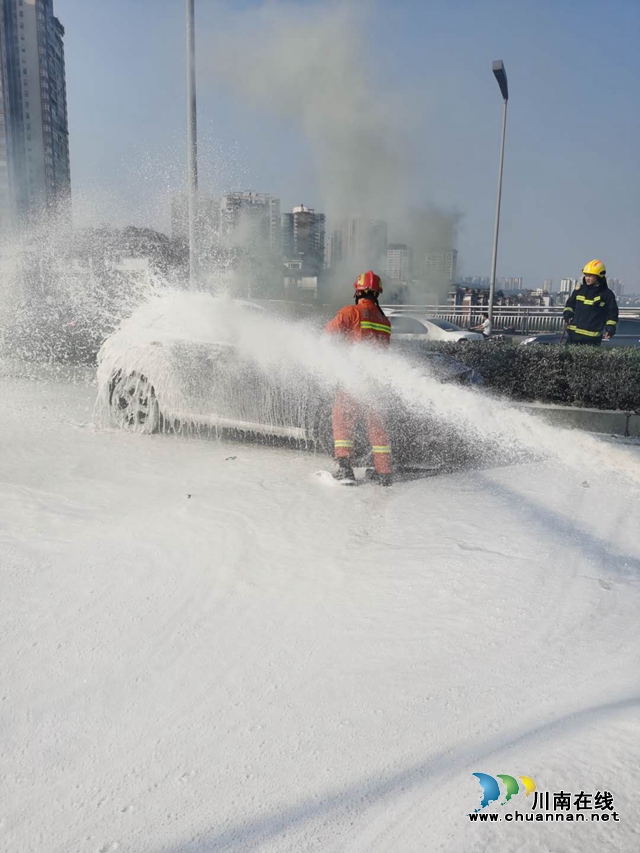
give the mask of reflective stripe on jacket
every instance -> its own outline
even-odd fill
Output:
[[[588,287],[585,283],[571,293],[566,303],[563,315],[565,320],[569,322],[568,330],[585,337],[601,337],[604,331],[612,335],[616,332],[618,317],[618,307],[614,293],[610,290],[606,282],[602,282]]]
[[[391,325],[385,314],[373,300],[364,298],[359,300],[356,305],[343,307],[332,321],[326,324],[325,331],[329,333],[341,335],[351,341],[369,341],[388,346],[391,334]]]

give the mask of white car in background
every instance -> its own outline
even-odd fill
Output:
[[[392,340],[409,341],[448,341],[453,342],[476,341],[483,341],[484,337],[481,333],[466,330],[446,320],[435,317],[419,317],[401,312],[389,311],[387,315],[392,327]]]

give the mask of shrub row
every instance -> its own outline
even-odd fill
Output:
[[[42,363],[81,364],[94,364],[99,347],[106,334],[94,328],[87,322],[72,322],[54,307],[47,312],[35,312],[21,306],[12,316],[9,323],[5,318],[0,318],[0,355],[7,357]]]
[[[501,343],[469,342],[462,343],[434,342],[428,348],[445,353],[474,368],[483,376],[486,387],[515,400],[629,411],[640,411],[640,350],[624,347],[606,349],[578,346],[526,345],[508,342]]]

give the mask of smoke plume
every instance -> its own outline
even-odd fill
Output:
[[[359,215],[385,219],[402,205],[408,182],[407,151],[402,139],[407,117],[403,115],[399,100],[383,90],[380,81],[380,57],[367,40],[367,5],[350,3],[296,4],[279,0],[240,14],[234,12],[232,24],[212,39],[212,49],[203,52],[209,71],[217,81],[221,79],[251,106],[296,122],[305,134],[313,155],[318,186],[328,216]]]
[[[306,138],[314,163],[316,185],[331,227],[335,227],[343,218],[360,216],[388,223],[389,242],[407,243],[414,249],[416,277],[422,277],[426,252],[454,249],[457,216],[426,205],[420,210],[410,195],[420,164],[416,157],[417,146],[410,139],[415,106],[401,93],[384,86],[385,68],[378,41],[370,37],[372,6],[369,2],[327,2],[295,3],[277,0],[238,13],[236,8],[200,54],[211,79],[224,85],[251,107],[294,123]],[[325,277],[326,296],[343,293],[344,281],[360,271],[362,263],[385,271],[386,257],[377,252],[365,252],[366,258],[351,256],[332,264],[331,276]],[[431,299],[446,299],[450,280],[431,281]],[[427,292],[418,292],[415,297],[424,300]]]

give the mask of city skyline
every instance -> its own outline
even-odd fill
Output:
[[[528,284],[577,272],[590,257],[605,257],[611,272],[635,288],[639,266],[636,154],[640,141],[640,127],[630,108],[640,75],[632,34],[639,29],[639,4],[613,1],[604,11],[596,2],[584,2],[577,17],[567,1],[548,6],[526,1],[513,8],[493,1],[455,6],[436,0],[427,7],[411,2],[380,3],[358,29],[348,33],[348,46],[365,42],[374,48],[384,87],[411,112],[406,126],[419,148],[419,167],[413,169],[410,200],[423,200],[462,213],[458,244],[462,275],[489,271],[499,143],[500,96],[491,73],[491,60],[501,57],[508,69],[511,91],[498,276],[525,275]],[[184,61],[182,4],[140,1],[133,7],[116,0],[109,4],[56,0],[67,30],[67,60],[78,72],[69,73],[75,185],[92,199],[85,212],[155,210],[158,195],[170,181],[179,192],[183,177]],[[235,19],[248,30],[259,25],[255,3],[239,2],[232,5],[197,3],[199,110],[202,150],[212,152],[202,164],[203,181],[209,169],[218,190],[254,186],[278,195],[287,209],[303,197],[310,206],[325,210],[308,141],[298,126],[279,117],[280,104],[257,107],[235,93],[222,72],[207,65],[214,29],[227,38]],[[607,47],[597,63],[591,62],[586,47],[595,31]],[[591,133],[584,120],[597,114],[599,128]],[[303,4],[295,16],[310,15],[317,4]],[[98,30],[106,36],[94,46],[89,34]],[[115,44],[122,55],[116,68],[112,60]],[[429,51],[422,42],[429,35]]]
[[[489,287],[490,276],[460,276],[457,271],[458,251],[454,249],[420,251],[405,243],[393,243],[388,240],[388,223],[359,217],[344,218],[326,233],[326,215],[302,204],[282,213],[279,226],[270,209],[280,210],[280,199],[254,190],[243,190],[224,194],[219,200],[201,190],[196,197],[196,219],[198,232],[210,242],[236,232],[244,203],[267,211],[265,236],[280,229],[280,236],[274,244],[273,237],[267,240],[270,250],[277,252],[281,241],[283,259],[288,267],[291,261],[301,261],[303,267],[318,275],[323,268],[330,269],[348,259],[357,259],[365,263],[367,256],[376,256],[381,275],[391,282],[399,283],[439,281],[464,287],[484,289]],[[542,285],[532,282],[526,286],[523,276],[498,276],[496,280],[496,288],[506,294],[538,290],[558,294],[568,293],[581,282],[581,278],[560,277],[556,287],[554,279],[544,279]],[[171,237],[185,243],[188,238],[187,193],[180,193],[171,198]],[[618,297],[631,294],[620,279],[610,277],[609,284]]]
[[[633,154],[640,142],[640,125],[626,105],[640,77],[640,65],[629,34],[640,24],[639,4],[614,0],[605,16],[597,3],[587,0],[575,21],[567,1],[549,8],[528,0],[508,11],[492,0],[454,10],[437,0],[427,10],[415,2],[396,2],[391,19],[384,0],[349,33],[347,42],[412,46],[399,62],[395,50],[387,50],[369,94],[377,96],[384,84],[384,106],[399,104],[401,130],[420,142],[419,164],[412,158],[411,191],[402,186],[402,198],[459,213],[457,246],[460,276],[489,272],[499,133],[499,95],[490,71],[491,60],[501,55],[509,73],[511,94],[498,277],[524,276],[527,286],[577,273],[588,257],[605,257],[611,275],[626,282],[630,292],[638,289],[640,250],[635,239],[640,221],[636,199],[640,191]],[[141,1],[133,7],[118,0],[106,5],[88,0],[55,0],[56,15],[64,21],[76,223],[125,222],[170,230],[167,199],[184,188],[184,11],[181,4]],[[242,1],[230,5],[197,3],[198,63],[202,187],[219,195],[232,188],[254,186],[277,196],[288,209],[301,197],[317,210],[325,210],[314,157],[306,130],[281,117],[280,101],[255,103],[207,60],[215,29],[228,39],[239,28],[249,31],[263,20],[274,23],[260,3]],[[587,32],[598,30],[609,47],[595,71],[581,51]],[[276,10],[294,11],[297,23],[327,21],[317,2],[291,7],[276,2]],[[595,112],[611,133],[590,132],[582,118]],[[389,109],[388,123],[381,125],[384,137],[391,141],[399,113]],[[418,49],[423,34],[439,32],[428,53]],[[530,134],[530,116],[536,115],[536,134]],[[467,44],[464,35],[474,30],[478,38]],[[279,82],[265,68],[265,82]],[[98,31],[105,36],[96,42],[92,34]],[[126,15],[127,29],[118,26]]]

